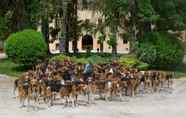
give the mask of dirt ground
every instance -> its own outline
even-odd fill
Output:
[[[175,80],[173,90],[165,89],[159,93],[151,94],[142,94],[132,98],[124,97],[122,102],[115,100],[111,102],[106,102],[101,100],[97,100],[95,104],[88,105],[82,104],[75,108],[69,107],[64,108],[64,106],[56,103],[56,105],[52,107],[48,107],[47,105],[38,105],[38,110],[34,110],[31,106],[29,109],[25,108],[20,108],[20,105],[18,99],[13,98],[12,89],[13,84],[13,80],[9,77],[0,75],[0,118],[186,118],[186,79]]]

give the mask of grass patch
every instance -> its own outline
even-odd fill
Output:
[[[21,67],[11,61],[7,59],[2,59],[4,60],[0,60],[0,74],[3,74],[11,76],[19,77],[26,69],[23,67]]]

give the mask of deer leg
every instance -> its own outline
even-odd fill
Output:
[[[74,103],[76,107],[78,104],[78,94],[76,94],[75,97]]]
[[[108,89],[105,93],[105,101],[108,101],[108,99],[110,95],[110,91]]]
[[[19,107],[24,107],[24,103],[23,98],[24,97],[20,96],[20,102],[21,106]]]

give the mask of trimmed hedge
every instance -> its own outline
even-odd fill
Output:
[[[37,63],[38,60],[40,60],[44,59],[47,55],[47,45],[41,33],[34,30],[29,29],[27,30],[23,30],[25,31],[18,32],[11,34],[5,42],[5,51],[9,58],[13,61],[19,64],[24,65],[31,65]]]
[[[153,67],[160,68],[166,68],[173,67],[182,63],[183,58],[184,54],[184,49],[181,41],[175,36],[166,32],[149,32],[151,33],[146,33],[142,40],[140,41],[138,46],[136,50],[136,54],[139,60],[140,60],[149,64]]]

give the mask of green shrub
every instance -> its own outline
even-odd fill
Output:
[[[149,64],[153,64],[156,60],[157,56],[157,51],[155,46],[150,43],[143,43],[145,44],[140,44],[140,46],[136,52],[136,56],[137,54],[138,59]]]
[[[34,30],[23,30],[25,31],[15,33],[10,35],[6,41],[5,44],[5,51],[9,58],[13,61],[19,64],[26,65],[31,65],[37,62],[38,60],[43,59],[47,56],[47,45],[45,42],[43,37],[41,33],[37,32]]]
[[[112,53],[94,53],[92,52],[88,54],[86,53],[79,53],[75,56],[78,58],[87,58],[91,56],[96,56],[94,55],[99,56],[100,56],[100,57],[112,60],[113,58],[113,57]],[[71,57],[74,56],[74,53],[68,53],[70,54],[66,54]],[[114,57],[117,58],[121,57],[121,54],[118,54]]]
[[[175,37],[174,35],[163,32],[157,33],[159,32],[155,32],[151,33],[146,33],[142,40],[140,42],[136,51],[137,58],[144,62],[151,64],[152,67],[165,68],[170,67],[181,64],[184,54],[184,49],[182,45],[180,40]]]
[[[138,68],[140,70],[148,70],[149,68],[149,64],[141,62],[141,63],[138,64],[136,68]]]
[[[103,64],[108,63],[109,60],[106,58],[104,58],[100,56],[94,55],[95,56],[91,56],[87,58],[87,60],[94,64]]]
[[[149,68],[149,64],[142,62],[135,57],[121,57],[118,61],[119,63],[129,68],[138,68],[140,70],[147,70]]]
[[[94,64],[102,64],[107,62],[109,61],[105,60],[107,59],[100,56],[95,55],[88,57],[80,57],[80,58],[72,56],[73,57],[62,55],[57,55],[59,56],[55,56],[50,59],[50,63],[52,61],[58,61],[63,62],[65,60],[70,60],[76,63],[78,63],[85,64],[89,62],[89,61]]]
[[[66,60],[72,61],[72,62],[84,64],[88,63],[88,60],[85,58],[79,58],[72,56],[72,57],[64,55],[60,55],[52,57],[49,61],[51,62],[54,61],[64,62]]]
[[[58,55],[53,57],[48,61],[52,62],[53,61],[57,61],[64,62],[66,60],[71,60],[71,57],[64,55]]]
[[[88,62],[89,61],[85,58],[75,58],[75,60],[73,60],[73,62],[83,64],[87,64]]]
[[[140,62],[140,61],[135,58],[131,57],[126,58],[122,57],[118,60],[119,62],[119,63],[130,68],[136,67]]]

